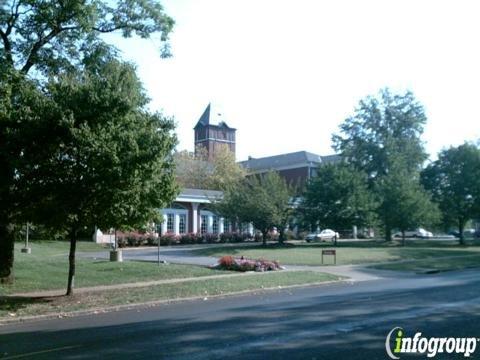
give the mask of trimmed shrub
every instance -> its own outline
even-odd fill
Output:
[[[179,238],[175,235],[171,233],[169,233],[162,235],[160,238],[160,245],[167,246],[173,245],[178,243],[179,242]]]
[[[210,233],[206,233],[202,235],[202,243],[217,243],[219,240],[219,235],[217,234]]]
[[[184,234],[180,235],[179,242],[181,244],[195,244],[199,242],[199,237],[197,234],[193,233],[187,233],[189,234]]]
[[[127,247],[128,243],[126,238],[123,236],[117,236],[117,244],[119,248],[123,248]]]
[[[158,245],[157,237],[156,237],[152,235],[148,235],[146,238],[147,245],[151,246]]]
[[[226,270],[239,271],[243,272],[250,271],[255,271],[259,272],[268,271],[274,271],[283,269],[277,261],[273,261],[262,259],[255,260],[242,257],[238,258],[235,258],[231,256],[224,256],[220,258],[217,265],[212,268]]]

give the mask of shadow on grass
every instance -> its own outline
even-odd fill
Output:
[[[16,312],[20,310],[24,309],[32,305],[39,304],[43,304],[50,303],[54,302],[56,298],[63,297],[63,295],[61,296],[37,297],[11,296],[0,296],[0,314],[3,312]]]

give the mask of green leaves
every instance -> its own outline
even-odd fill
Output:
[[[426,188],[432,192],[435,200],[439,205],[444,218],[444,222],[448,225],[454,224],[459,227],[460,232],[463,232],[463,228],[467,221],[480,216],[480,149],[473,144],[465,143],[465,144],[447,149],[440,152],[438,159],[427,167],[422,173],[422,182]]]
[[[209,161],[205,148],[200,146],[196,150],[195,154],[187,151],[176,152],[174,156],[176,167],[176,180],[180,187],[189,188],[220,190],[224,191],[230,188],[235,188],[242,181],[245,176],[245,171],[235,160],[235,156],[228,146],[218,146],[215,152],[215,156]]]
[[[385,228],[386,237],[389,241],[391,230],[395,227],[403,229],[433,222],[437,217],[438,212],[419,183],[419,173],[423,163],[427,158],[421,139],[426,118],[422,105],[418,102],[410,91],[403,94],[393,94],[387,89],[383,89],[377,97],[370,96],[361,101],[353,116],[347,119],[340,127],[340,133],[333,136],[334,148],[358,171],[367,173],[370,188],[374,193],[379,202],[377,213]]]
[[[91,49],[100,46],[105,46],[100,34],[119,32],[125,37],[136,35],[143,38],[148,38],[154,34],[159,34],[161,46],[161,54],[165,57],[170,56],[168,40],[174,24],[173,19],[166,15],[162,6],[159,2],[152,0],[127,0],[111,1],[89,0],[48,1],[34,0],[27,1],[11,0],[0,3],[0,53],[1,61],[26,74],[34,69],[47,76],[71,69],[78,65]]]
[[[420,137],[423,132],[423,127],[426,122],[426,117],[422,106],[417,102],[412,93],[408,92],[400,95],[391,94],[388,89],[384,89],[375,97],[370,96],[361,101],[353,116],[346,119],[340,127],[340,133],[333,135],[332,140],[334,144],[334,149],[342,154],[352,164],[357,168],[367,173],[370,179],[387,174],[394,163],[402,162],[404,167],[412,171],[419,171],[427,157]]]
[[[262,231],[265,239],[266,233],[273,227],[277,227],[282,231],[286,226],[292,211],[291,200],[291,192],[284,179],[279,176],[275,171],[257,176],[253,175],[247,178],[237,186],[227,189],[224,193],[224,198],[218,201],[215,205],[216,210],[224,217],[244,223],[253,223],[254,227]]]
[[[307,224],[313,227],[318,225],[322,228],[345,229],[350,228],[355,225],[360,226],[372,226],[375,218],[374,212],[377,206],[372,193],[368,188],[366,175],[350,166],[345,164],[330,164],[319,167],[316,177],[311,180],[307,185],[303,198],[298,210],[300,215]]]
[[[61,228],[75,223],[84,226],[98,226],[103,228],[142,225],[153,218],[157,210],[173,200],[177,190],[173,182],[174,170],[172,155],[176,142],[173,121],[158,114],[150,114],[142,108],[146,101],[139,81],[131,65],[112,60],[95,66],[88,65],[77,72],[51,79],[46,86],[48,106],[36,106],[35,113],[39,114],[33,134],[45,133],[44,142],[25,143],[23,160],[18,165],[20,191],[28,195],[24,202],[30,201],[29,217],[38,222]]]

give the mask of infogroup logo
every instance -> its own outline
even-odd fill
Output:
[[[469,357],[475,352],[479,339],[474,337],[468,338],[441,338],[433,337],[429,338],[423,337],[421,332],[417,332],[413,337],[405,337],[405,331],[400,327],[395,327],[388,333],[385,344],[387,354],[390,358],[395,360],[400,359],[400,354],[426,354],[428,358],[434,358],[438,353],[454,354],[452,353],[463,354],[464,357]],[[392,346],[392,340],[394,340],[393,345],[393,349]]]

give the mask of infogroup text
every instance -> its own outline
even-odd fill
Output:
[[[422,332],[416,332],[413,337],[409,337],[405,336],[405,331],[400,327],[395,327],[388,333],[385,344],[387,354],[388,354],[391,359],[400,359],[400,354],[426,354],[428,358],[434,358],[438,353],[447,354],[463,354],[464,357],[469,357],[475,352],[479,339],[472,337],[463,338],[445,337],[422,337]],[[392,340],[394,341],[392,346]]]

